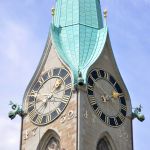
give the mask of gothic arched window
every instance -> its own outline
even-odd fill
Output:
[[[112,150],[111,146],[107,139],[106,138],[102,138],[98,143],[97,148],[96,150]]]
[[[60,138],[58,134],[53,130],[48,130],[43,136],[40,141],[38,145],[37,150],[60,150],[60,146],[61,148],[60,143]]]
[[[53,138],[49,138],[51,139],[49,140],[45,150],[60,150],[60,144],[58,140],[56,138],[52,137]]]

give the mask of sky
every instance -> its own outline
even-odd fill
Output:
[[[19,150],[20,128],[20,118],[16,117],[12,122],[8,117],[8,113],[10,109],[9,102],[11,100],[20,104],[22,104],[23,95],[28,84],[34,73],[44,49],[48,34],[50,22],[51,22],[51,7],[53,6],[54,0],[22,0],[24,1],[16,0],[0,0],[0,72],[1,76],[0,81],[0,99],[1,103],[0,108],[0,150]],[[112,46],[119,69],[130,94],[133,108],[134,108],[140,104],[142,104],[146,120],[142,123],[136,120],[133,121],[134,139],[134,150],[146,150],[150,139],[150,114],[149,110],[150,106],[150,66],[150,25],[150,0],[101,0],[102,10],[106,8],[108,9],[108,17],[107,22]]]

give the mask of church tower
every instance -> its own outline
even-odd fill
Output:
[[[118,69],[111,46],[107,25],[103,23],[103,19],[99,0],[57,0],[56,3],[55,8],[52,8],[52,21],[45,49],[36,71],[28,86],[24,95],[23,105],[23,109],[26,113],[22,120],[21,139],[20,149],[23,150],[133,150],[132,127],[132,121],[131,117],[132,111],[131,102],[129,94]],[[105,11],[105,17],[107,15]]]

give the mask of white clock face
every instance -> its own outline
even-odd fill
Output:
[[[53,121],[60,116],[61,113],[63,112],[67,105],[71,97],[72,92],[71,87],[71,78],[68,71],[66,69],[60,68],[55,68],[43,74],[37,81],[33,87],[31,91],[28,96],[28,110],[31,121],[35,124],[40,125],[44,125],[49,123]]]
[[[123,92],[120,86],[112,75],[105,71],[101,69],[93,69],[89,74],[87,83],[88,90],[87,92],[89,101],[92,107],[92,108],[100,120],[101,120],[106,124],[113,127],[117,127],[123,124],[124,121],[126,116],[127,112],[126,100]]]
[[[48,113],[53,111],[57,108],[58,108],[63,98],[64,93],[65,89],[65,85],[62,79],[57,77],[58,78],[53,78],[55,77],[51,78],[44,84],[43,85],[39,91],[36,98],[37,102],[36,100],[36,111],[37,109],[38,113],[43,114],[48,114]]]

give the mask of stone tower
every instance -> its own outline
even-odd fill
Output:
[[[101,9],[99,0],[57,0],[55,8],[52,9],[52,15],[53,17],[46,45],[41,59],[36,71],[25,92],[23,104],[23,108],[28,114],[22,118],[21,140],[20,149],[23,150],[133,150],[132,135],[131,104],[130,98],[117,66],[112,50],[107,26],[103,24]]]

